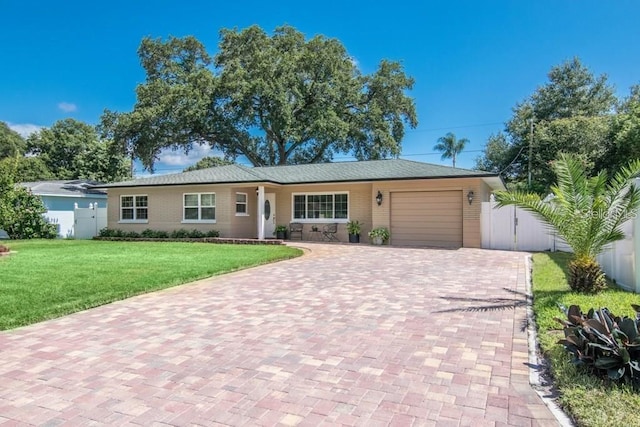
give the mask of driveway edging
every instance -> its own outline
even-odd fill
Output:
[[[532,306],[533,302],[532,283],[532,259],[530,254],[525,256],[525,275],[527,302],[526,312],[527,318],[528,351],[529,355],[529,381],[533,390],[535,391],[554,416],[560,425],[564,427],[576,427],[571,419],[557,403],[551,386],[543,384],[541,380],[540,371],[545,369],[545,363],[540,358],[538,350],[539,346],[539,342],[537,336],[535,317]]]

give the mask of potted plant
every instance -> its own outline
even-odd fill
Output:
[[[376,227],[369,232],[368,235],[372,243],[376,245],[381,245],[389,239],[390,235],[389,230],[385,227]]]
[[[283,240],[286,239],[287,226],[283,225],[279,225],[277,226],[276,226],[274,234],[275,234],[277,239]]]
[[[347,229],[349,237],[349,242],[352,243],[359,243],[360,234],[362,225],[358,220],[352,220],[354,221],[349,221],[347,224]]]

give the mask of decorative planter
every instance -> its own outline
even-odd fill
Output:
[[[359,243],[360,241],[360,235],[358,234],[349,234],[349,243]]]
[[[276,238],[280,240],[285,240],[286,238],[286,231],[277,231],[276,234]]]
[[[377,245],[382,245],[383,243],[383,238],[378,236],[374,236],[376,237],[372,237],[372,244]]]

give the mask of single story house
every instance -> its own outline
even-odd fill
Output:
[[[35,195],[40,197],[47,210],[45,216],[49,222],[56,225],[58,230],[58,236],[63,238],[68,237],[74,237],[74,228],[75,222],[74,211],[75,207],[88,208],[90,205],[95,208],[102,207],[106,207],[107,199],[107,193],[93,187],[101,183],[95,181],[79,179],[80,180],[58,180],[29,182],[25,182],[18,184],[28,189]]]
[[[337,238],[342,241],[348,241],[346,225],[351,219],[364,223],[360,241],[367,241],[367,232],[375,227],[388,227],[391,233],[389,244],[407,246],[430,246],[452,248],[481,246],[480,214],[482,201],[488,201],[491,193],[505,188],[502,179],[496,174],[399,159],[261,167],[248,167],[237,164],[175,174],[154,176],[98,186],[108,192],[108,228],[139,232],[149,229],[170,231],[181,228],[219,231],[221,237],[238,238],[273,238],[276,225],[303,223],[303,239],[318,238],[311,228],[338,222]]]

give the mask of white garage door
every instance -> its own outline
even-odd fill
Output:
[[[428,246],[450,248],[462,247],[462,191],[429,191],[427,192],[391,192],[391,241],[394,245],[417,246]]]

